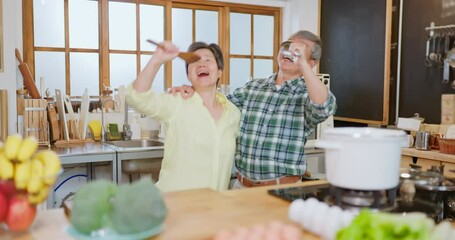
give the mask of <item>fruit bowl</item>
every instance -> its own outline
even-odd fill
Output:
[[[52,190],[52,186],[44,182],[54,182],[54,181],[62,171],[58,171],[60,172],[51,176],[38,178],[29,178],[27,183],[21,184],[14,180],[0,180],[0,228],[7,231],[18,232],[27,231],[32,224],[36,216],[37,208],[38,205],[46,201],[48,195]],[[39,188],[35,191],[33,187],[28,187],[33,182],[42,182],[38,184]],[[32,188],[33,192],[26,189],[28,188]]]
[[[0,143],[0,226],[7,231],[19,232],[27,230],[32,224],[36,216],[36,206],[45,201],[57,177],[62,171],[60,160],[57,154],[50,150],[45,150],[37,151],[38,145],[36,138],[32,137],[24,139],[19,135],[14,135],[8,137],[4,145]]]

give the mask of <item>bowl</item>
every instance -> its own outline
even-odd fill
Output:
[[[37,206],[45,201],[49,193],[52,189],[53,184],[58,176],[62,171],[61,169],[59,173],[49,176],[33,177],[29,177],[27,181],[16,180],[12,179],[6,180],[0,180],[0,228],[6,231],[17,232],[27,231],[33,223],[36,216]]]

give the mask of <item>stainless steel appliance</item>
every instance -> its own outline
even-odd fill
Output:
[[[440,204],[429,197],[424,195],[424,191],[418,190],[415,198],[411,201],[405,201],[400,195],[398,186],[395,188],[382,190],[368,191],[355,190],[336,187],[327,183],[319,185],[306,187],[294,187],[269,190],[270,194],[284,199],[290,201],[297,199],[302,199],[315,198],[321,201],[325,202],[331,206],[335,205],[345,209],[359,211],[363,208],[368,208],[380,211],[399,213],[420,212],[424,212],[437,223],[445,218],[451,218],[445,213],[443,208]]]

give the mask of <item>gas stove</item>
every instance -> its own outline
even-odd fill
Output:
[[[381,211],[398,213],[417,212],[424,212],[431,218],[438,222],[442,220],[446,217],[443,210],[443,206],[434,199],[429,198],[424,192],[417,191],[416,195],[412,201],[404,201],[399,195],[399,188],[388,189],[376,191],[368,191],[354,190],[336,187],[327,183],[319,185],[304,187],[294,187],[269,190],[270,194],[284,199],[290,201],[297,199],[302,199],[315,198],[321,201],[325,202],[331,206],[335,205],[347,210],[359,211],[364,208],[368,208],[377,211]]]

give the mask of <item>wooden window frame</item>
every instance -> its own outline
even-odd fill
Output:
[[[35,73],[35,51],[44,51],[65,52],[65,67],[66,95],[71,92],[70,85],[70,52],[84,52],[99,53],[99,92],[101,93],[104,86],[110,86],[110,68],[109,57],[110,53],[123,53],[136,54],[137,66],[137,74],[139,74],[141,67],[141,54],[153,54],[153,51],[141,51],[140,46],[140,21],[139,8],[140,4],[150,4],[164,6],[164,35],[165,39],[172,40],[172,8],[184,8],[193,10],[193,24],[195,24],[195,16],[194,12],[197,10],[218,10],[218,33],[219,45],[224,54],[225,66],[224,73],[220,82],[222,84],[229,84],[229,61],[231,57],[242,58],[249,58],[251,62],[250,70],[253,75],[254,69],[254,59],[276,59],[277,54],[282,34],[282,29],[280,23],[282,19],[282,9],[278,7],[273,7],[243,4],[200,0],[110,0],[117,2],[136,3],[136,32],[137,50],[109,50],[109,24],[108,22],[109,16],[108,8],[109,0],[98,0],[99,4],[99,49],[89,49],[69,48],[69,37],[68,0],[64,0],[64,21],[65,47],[34,47],[33,10],[33,0],[22,0],[23,38],[23,56],[24,60],[29,66],[33,77]],[[229,36],[230,22],[230,12],[251,14],[253,24],[253,15],[268,15],[274,17],[274,39],[273,56],[257,56],[253,55],[254,48],[253,39],[251,41],[251,54],[247,55],[230,55],[230,44]],[[172,86],[172,64],[166,62],[165,67],[165,88]],[[276,71],[278,67],[276,61],[273,61],[273,71]],[[192,39],[195,40],[195,29],[193,26],[193,34]],[[254,37],[252,24],[252,39]]]

